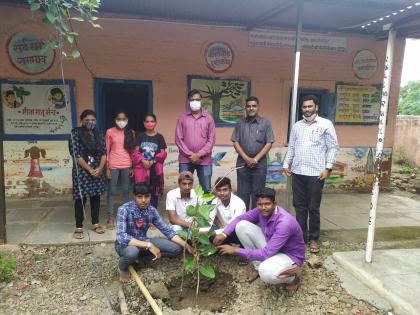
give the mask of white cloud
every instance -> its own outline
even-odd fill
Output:
[[[407,39],[406,42],[405,53],[401,81],[401,86],[405,85],[409,81],[416,81],[416,80],[420,81],[420,39]]]

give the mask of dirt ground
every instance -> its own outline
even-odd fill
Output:
[[[190,275],[186,275],[183,294],[189,296],[189,302],[180,297],[179,290],[182,271],[182,258],[163,259],[152,266],[138,271],[147,288],[153,283],[163,284],[168,288],[170,297],[156,301],[165,314],[236,314],[252,315],[270,314],[384,314],[386,310],[380,310],[371,305],[348,294],[342,287],[336,275],[323,268],[312,269],[305,265],[301,271],[302,286],[293,297],[286,297],[282,288],[265,284],[259,279],[250,284],[244,281],[251,266],[240,266],[238,257],[223,257],[215,255],[206,262],[214,266],[217,273],[217,283],[204,283],[198,297],[203,308],[188,305],[195,305],[193,295],[195,279]],[[118,289],[120,285],[118,280],[117,257],[113,249],[113,244],[102,244],[93,246],[98,265],[96,269],[88,246],[17,247],[13,253],[18,266],[14,281],[8,284],[0,282],[0,314],[116,314],[110,308],[106,297],[108,293],[115,311],[119,314]],[[131,314],[153,314],[151,309],[133,281],[122,285]],[[343,241],[333,235],[325,236],[320,257],[322,261],[333,252],[359,249],[364,247],[364,243]],[[417,247],[419,242],[407,241],[392,242],[385,241],[377,243],[377,247],[387,248],[394,247]],[[103,273],[98,278],[98,270]]]

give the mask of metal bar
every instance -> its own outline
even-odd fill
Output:
[[[304,4],[303,0],[299,0],[298,4],[297,15],[297,25],[295,43],[295,51],[294,74],[293,82],[292,103],[290,112],[289,123],[289,135],[290,135],[293,125],[296,121],[297,104],[298,100],[297,101],[298,85],[299,77],[300,55],[300,48],[301,44],[300,42],[302,30],[302,24],[303,10]],[[292,206],[292,190],[291,177],[287,177],[287,188],[286,205],[286,209],[290,210]]]
[[[5,196],[4,173],[4,163],[3,140],[4,136],[3,119],[3,112],[0,108],[0,243],[6,243],[7,239],[6,230],[6,209]]]
[[[368,231],[366,249],[366,254],[365,261],[371,263],[372,261],[372,257],[376,219],[377,205],[379,194],[379,185],[381,174],[381,166],[385,135],[388,110],[389,98],[392,73],[393,64],[394,46],[396,35],[396,31],[391,27],[389,30],[384,71],[384,75],[380,111],[375,158],[375,168],[376,166],[375,178],[372,189],[372,193],[369,217]]]

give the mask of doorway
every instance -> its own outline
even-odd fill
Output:
[[[114,120],[116,113],[120,111],[125,111],[129,119],[128,127],[136,131],[136,133],[144,131],[143,120],[146,114],[152,111],[153,106],[152,101],[152,81],[126,80],[104,79],[95,79],[95,107],[97,114],[97,119],[100,130],[104,132],[115,125]]]

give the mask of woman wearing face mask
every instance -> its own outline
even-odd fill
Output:
[[[70,153],[73,158],[73,167],[72,171],[73,187],[73,198],[75,201],[75,208],[76,228],[73,235],[74,239],[83,239],[83,223],[84,215],[83,208],[88,197],[90,200],[92,227],[95,232],[99,234],[105,233],[103,229],[99,224],[99,219],[100,197],[105,190],[105,178],[103,172],[106,162],[106,154],[105,143],[103,137],[96,128],[96,115],[94,111],[90,110],[86,110],[81,113],[80,118],[82,125],[73,129],[71,135],[69,142],[69,147]]]
[[[150,113],[145,115],[144,122],[145,132],[140,134],[137,140],[138,149],[133,152],[132,157],[135,168],[134,167],[135,183],[146,182],[150,184],[152,189],[152,194],[151,205],[157,208],[158,198],[163,192],[164,181],[163,164],[167,156],[166,148],[167,148],[165,140],[163,136],[155,130],[157,122],[156,116],[152,113]]]
[[[135,132],[127,127],[128,118],[125,112],[118,112],[115,117],[115,126],[106,131],[107,164],[106,175],[109,181],[108,188],[107,201],[108,211],[107,228],[112,229],[115,227],[114,222],[114,215],[113,211],[114,203],[114,198],[119,177],[122,188],[122,203],[125,203],[129,201],[129,179],[132,175],[132,162],[130,154],[131,154],[134,148]]]

